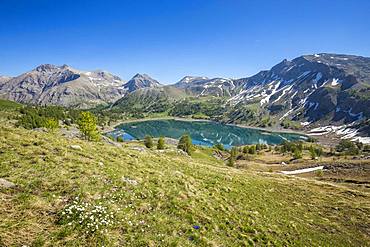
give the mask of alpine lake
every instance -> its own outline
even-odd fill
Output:
[[[282,143],[284,141],[292,141],[305,140],[306,136],[294,133],[273,132],[260,129],[248,128],[208,121],[195,121],[168,119],[162,120],[149,120],[123,123],[115,127],[114,131],[108,133],[107,135],[116,138],[120,136],[126,141],[143,139],[147,135],[156,138],[161,136],[169,138],[178,139],[184,134],[187,134],[191,136],[193,144],[197,145],[210,146],[220,143],[229,149],[233,146],[237,146],[253,144],[265,144],[274,145]]]

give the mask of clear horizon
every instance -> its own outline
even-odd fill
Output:
[[[320,53],[337,53],[370,57],[370,40],[368,11],[370,7],[370,1],[360,0],[350,2],[343,0],[333,2],[316,0],[312,1],[244,1],[240,0],[230,1],[107,1],[66,1],[61,4],[45,0],[31,1],[21,0],[17,2],[6,0],[0,3],[0,46],[0,75],[15,76],[30,70],[41,64],[49,63],[58,65],[67,64],[79,70],[88,70],[103,69],[128,80],[137,73],[145,73],[164,84],[175,83],[185,76],[198,76],[236,78],[251,76],[261,70],[269,69],[284,59],[290,60],[301,55]]]

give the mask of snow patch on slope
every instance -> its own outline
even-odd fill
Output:
[[[338,81],[338,79],[336,78],[334,78],[331,83],[332,86],[335,86],[339,84]]]
[[[261,106],[266,103],[268,103],[272,95],[273,96],[277,91],[278,93],[278,89],[281,83],[280,81],[277,83],[276,83],[274,88],[273,88],[271,93],[267,95],[266,96],[265,98],[261,100],[260,105],[261,103]]]
[[[285,86],[287,87],[283,88],[282,94],[274,101],[272,102],[274,103],[279,101],[285,94],[287,92],[294,86],[292,85],[288,86]],[[292,99],[294,97],[293,95]],[[279,91],[281,91],[280,89]]]
[[[310,130],[308,135],[312,136],[316,136],[330,134],[334,134],[338,136],[342,139],[349,139],[353,141],[358,141],[365,144],[370,144],[370,137],[362,137],[357,135],[359,134],[357,129],[351,128],[351,125],[343,125],[341,126],[326,126],[315,128],[311,130]]]

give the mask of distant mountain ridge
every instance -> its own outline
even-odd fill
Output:
[[[224,111],[228,111],[226,121],[232,123],[238,122],[245,118],[243,109],[248,105],[255,109],[259,109],[257,113],[253,113],[254,118],[269,116],[276,122],[282,122],[286,120],[300,122],[303,127],[312,124],[346,124],[370,118],[370,62],[370,58],[348,55],[321,53],[323,54],[306,55],[298,57],[290,61],[286,59],[274,66],[269,70],[262,71],[252,76],[238,79],[212,78],[197,76],[187,76],[171,86],[185,91],[190,97],[219,97],[226,98],[227,102],[224,106]],[[146,91],[146,103],[150,93],[158,94],[156,91]],[[125,108],[125,100],[120,100],[120,104],[115,105]],[[162,103],[164,98],[172,98],[168,95],[161,98]],[[162,96],[167,92],[162,91]],[[134,96],[130,95],[131,101]],[[142,94],[138,99],[142,99]]]
[[[100,70],[90,71],[81,71],[73,68],[67,65],[58,66],[50,64],[43,64],[30,71],[15,77],[10,77],[0,76],[0,98],[3,98],[23,103],[37,104],[42,105],[59,105],[69,107],[89,108],[101,104],[112,103],[119,99],[127,93],[140,88],[158,86],[158,82],[146,75],[136,75],[127,83],[119,77],[108,72]]]
[[[16,77],[0,77],[0,97],[20,102],[46,105],[50,104],[85,108],[108,103],[115,109],[132,109],[153,112],[173,106],[173,102],[182,100],[187,97],[204,98],[211,97],[224,99],[222,107],[227,111],[226,121],[233,123],[246,119],[245,107],[256,119],[266,116],[271,117],[274,121],[281,122],[286,120],[301,122],[302,126],[318,123],[323,124],[346,124],[370,118],[370,58],[350,55],[322,53],[311,55],[303,55],[290,61],[286,59],[274,66],[269,70],[262,71],[252,76],[238,79],[218,78],[212,78],[197,76],[186,76],[172,85],[163,85],[156,80],[145,74],[137,74],[127,82],[114,75],[104,71],[96,71],[86,72],[73,69],[67,65],[57,66],[48,64],[42,65],[29,72]],[[141,106],[136,108],[132,105]]]

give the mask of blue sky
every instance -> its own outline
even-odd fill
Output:
[[[366,0],[250,0],[170,0],[142,1],[138,0],[124,1],[102,1],[88,0],[84,1],[28,0],[0,0],[0,74],[13,76],[32,69],[41,63],[66,64],[82,70],[105,69],[128,80],[136,73],[146,73],[164,83],[174,83],[186,75],[196,75],[214,77],[228,77],[235,78],[249,76],[263,69],[268,69],[285,58],[291,59],[300,55],[327,52],[370,56],[370,1]]]

